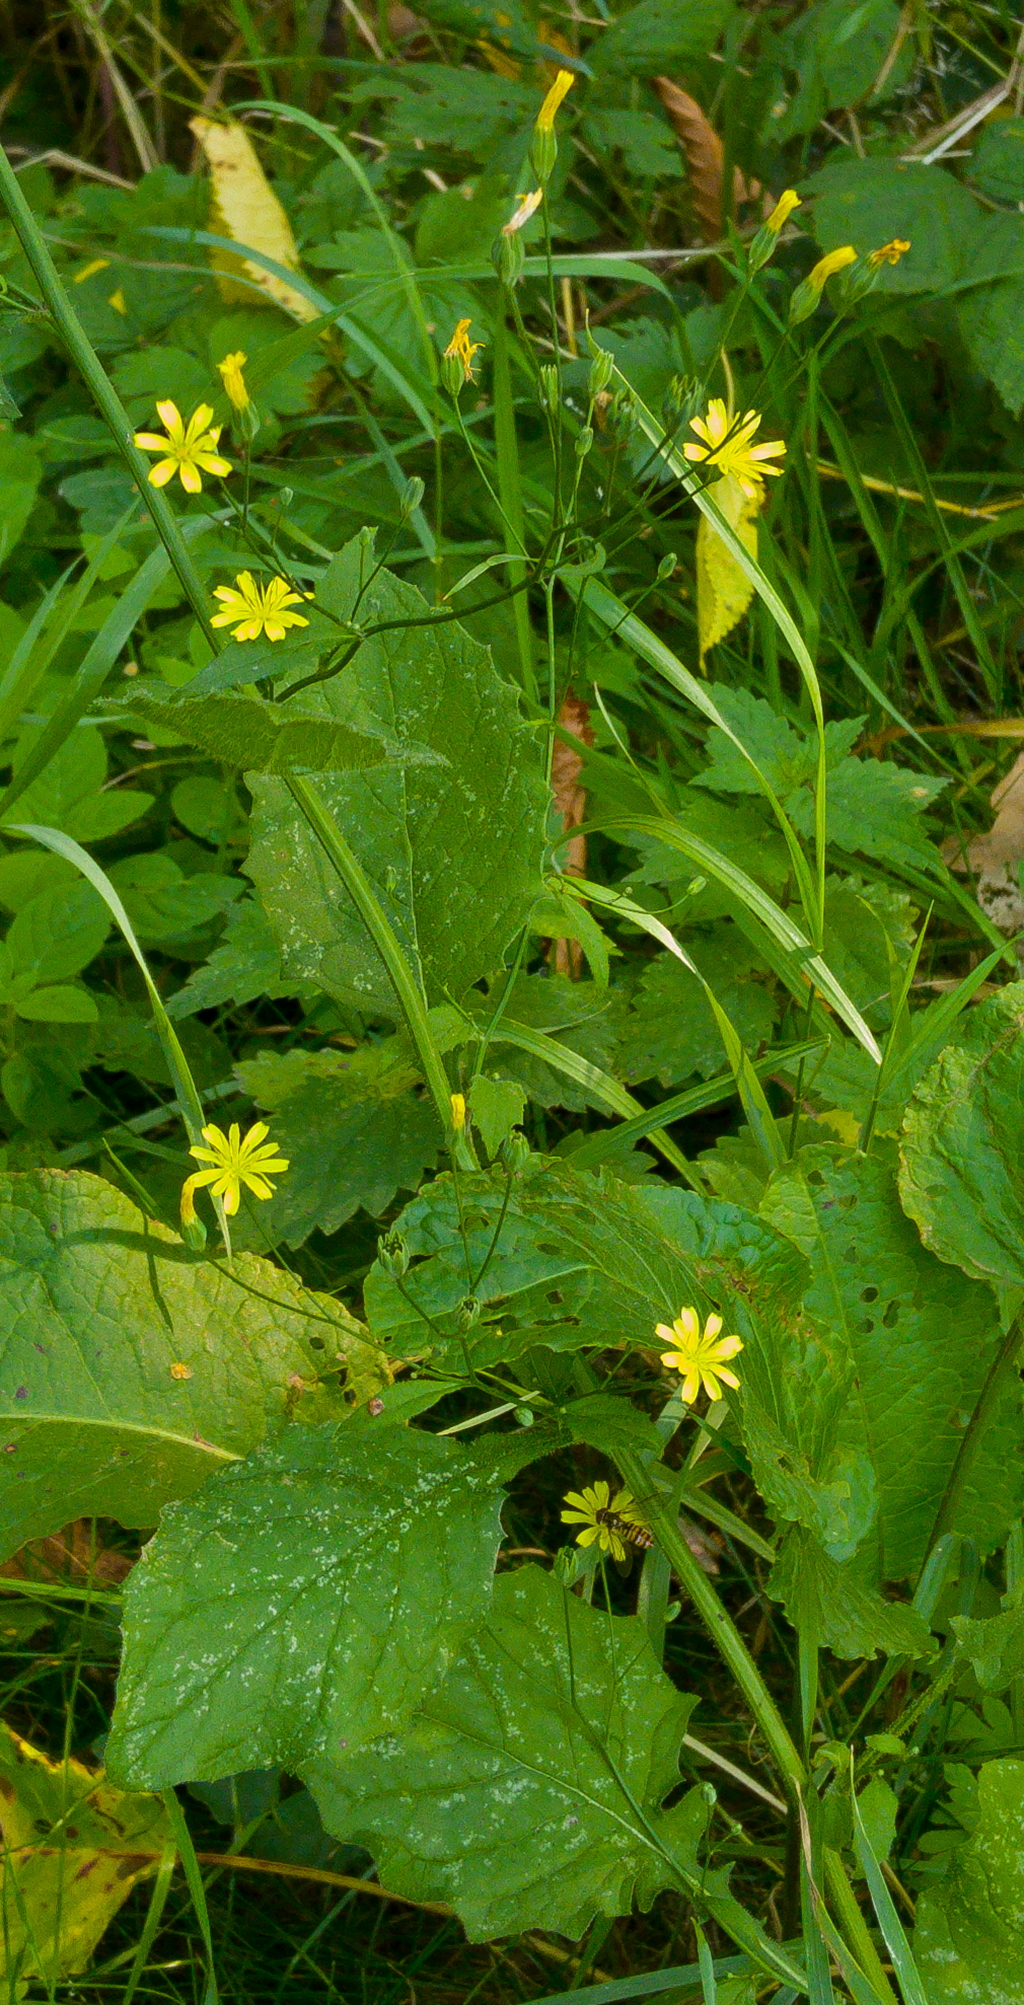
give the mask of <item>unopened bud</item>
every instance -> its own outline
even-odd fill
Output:
[[[507,287],[514,287],[521,278],[525,263],[525,249],[520,234],[508,234],[503,230],[494,241],[491,252],[491,260],[500,282]]]
[[[481,1305],[479,1300],[471,1295],[462,1299],[455,1310],[454,1321],[456,1334],[462,1335],[469,1331],[479,1320]]]
[[[578,458],[583,459],[591,451],[594,440],[593,430],[589,426],[583,428],[576,438],[575,445],[575,451]]]
[[[406,1245],[399,1232],[393,1231],[378,1240],[378,1260],[385,1273],[396,1280],[404,1277],[409,1265],[409,1253]]]
[[[657,582],[662,583],[666,582],[672,578],[677,567],[678,559],[676,553],[666,553],[659,562],[657,573]]]
[[[412,516],[420,507],[424,498],[425,488],[423,480],[418,476],[411,476],[407,482],[401,500],[401,517],[405,520]]]
[[[558,368],[553,364],[547,363],[540,367],[540,397],[545,408],[552,417],[557,417],[560,404],[560,384]]]
[[[588,394],[592,401],[608,388],[614,369],[614,357],[607,351],[599,348],[591,339],[590,344],[592,358],[588,382]]]
[[[505,1139],[501,1147],[501,1156],[503,1164],[511,1174],[518,1174],[523,1170],[530,1159],[531,1153],[530,1145],[521,1129],[515,1127]]]
[[[856,261],[857,254],[852,246],[847,245],[830,252],[816,263],[809,274],[796,288],[791,298],[788,317],[790,326],[798,325],[815,311],[820,301],[824,287],[830,278]]]
[[[775,250],[780,232],[796,208],[801,206],[801,200],[794,190],[787,190],[780,198],[770,215],[752,240],[748,253],[748,259],[750,270],[756,272],[769,260]]]

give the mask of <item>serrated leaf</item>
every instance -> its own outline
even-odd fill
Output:
[[[134,1887],[157,1870],[169,1832],[165,1808],[154,1796],[125,1794],[74,1759],[54,1762],[4,1724],[0,1729],[0,1824],[4,1853],[0,1877],[5,1973],[11,1999],[22,1996],[30,1980],[51,1987],[84,1969],[104,1931]]]
[[[873,1656],[878,1650],[887,1655],[929,1656],[934,1648],[926,1623],[909,1604],[885,1601],[877,1588],[858,1576],[858,1567],[831,1559],[809,1532],[797,1527],[789,1531],[766,1584],[770,1597],[781,1602],[791,1623],[802,1638],[847,1659]]]
[[[684,1303],[741,1317],[744,1336],[751,1326],[752,1300],[758,1313],[774,1313],[783,1290],[805,1273],[799,1255],[768,1228],[734,1208],[676,1189],[645,1190],[603,1175],[576,1174],[560,1160],[535,1158],[508,1198],[504,1172],[460,1176],[462,1218],[450,1177],[439,1177],[415,1198],[396,1223],[413,1259],[401,1291],[378,1263],[365,1281],[365,1305],[375,1337],[401,1354],[432,1352],[433,1363],[463,1369],[467,1345],[477,1365],[513,1358],[534,1343],[552,1348],[659,1347],[655,1324],[675,1317]],[[479,1320],[466,1332],[455,1328],[461,1303],[473,1293],[480,1302]],[[490,1253],[503,1207],[503,1226]]]
[[[961,1615],[952,1616],[952,1628],[962,1651],[969,1658],[978,1683],[983,1691],[997,1694],[1007,1690],[1013,1681],[1024,1674],[1024,1610],[1019,1603],[1005,1608],[1002,1613],[983,1620]]]
[[[428,1689],[445,1675],[467,1626],[486,1612],[501,1531],[496,1487],[451,1442],[401,1425],[361,1420],[292,1430],[210,1482],[199,1495],[169,1509],[126,1586],[124,1659],[107,1758],[111,1771],[137,1786],[159,1788],[277,1763],[293,1770],[328,1747],[357,1747],[401,1726]]]
[[[702,516],[698,526],[696,548],[697,576],[697,611],[700,660],[702,667],[708,650],[731,632],[747,610],[755,589],[711,524]],[[753,559],[757,561],[759,500],[747,496],[734,476],[725,475],[709,487],[709,498],[716,504]]]
[[[1024,317],[1024,220],[1018,215],[998,214],[978,219],[967,276],[978,281],[970,285],[957,302],[957,316],[972,359],[994,385],[1012,416],[1019,417],[1024,401],[1024,338],[1021,331]],[[985,138],[995,137],[997,126],[987,130]],[[1001,121],[1003,129],[1021,121]],[[1024,159],[1024,146],[1018,145],[1018,152]],[[988,283],[983,282],[991,271],[994,275]]]
[[[970,1837],[953,1851],[944,1879],[921,1895],[912,1945],[931,2005],[1024,2005],[1024,1761],[1005,1758],[984,1762],[978,1776],[978,1822]]]
[[[163,1503],[186,1494],[256,1445],[293,1407],[316,1418],[338,1409],[335,1395],[312,1389],[325,1361],[334,1370],[336,1352],[361,1399],[376,1391],[384,1378],[374,1353],[340,1304],[302,1289],[290,1276],[254,1255],[236,1254],[231,1273],[189,1252],[175,1236],[147,1219],[109,1182],[86,1172],[37,1171],[0,1177],[0,1385],[0,1547],[4,1553],[81,1515],[109,1515],[129,1526],[152,1526]],[[187,1367],[188,1377],[172,1376],[171,1365]]]
[[[643,0],[620,15],[588,51],[588,60],[598,74],[653,76],[665,69],[701,61],[711,52],[734,12],[733,0],[688,0],[684,7],[676,0]]]
[[[999,1287],[1024,1286],[1024,1191],[1020,1176],[1024,1123],[1021,1094],[1021,1067],[1024,1060],[1024,983],[1012,983],[961,1019],[956,1040],[948,1045],[916,1089],[906,1117],[901,1155],[900,1188],[902,1203],[919,1228],[925,1243],[939,1258]]]
[[[258,899],[249,896],[230,908],[223,937],[206,962],[190,975],[186,984],[167,999],[167,1013],[174,1021],[194,1015],[199,1011],[229,1002],[241,1005],[259,996],[275,998],[300,996],[305,985],[284,980],[281,973],[278,945]]]
[[[468,1104],[470,1116],[480,1135],[487,1157],[493,1159],[505,1139],[522,1118],[526,1097],[525,1089],[517,1083],[479,1073],[472,1081]]]
[[[140,689],[125,697],[108,700],[103,706],[108,714],[140,719],[200,747],[214,758],[244,770],[265,775],[374,767],[395,756],[434,766],[444,763],[440,754],[423,752],[420,748],[388,746],[381,736],[357,730],[301,706],[291,710],[286,702],[277,704],[232,690],[200,697]]]
[[[380,635],[364,643],[344,672],[304,698],[326,719],[355,728],[371,728],[435,751],[444,764],[378,770],[371,779],[333,775],[317,780],[317,792],[355,852],[431,1001],[464,991],[496,964],[539,893],[546,799],[539,745],[521,720],[515,693],[496,673],[488,651],[454,622]],[[389,979],[343,886],[283,786],[270,778],[254,780],[253,842],[247,866],[281,944],[285,973],[310,980],[348,1004],[394,1016],[397,1007]],[[361,581],[373,569],[371,543],[360,536],[334,561],[318,587],[318,599],[342,619],[351,617]],[[366,588],[359,607],[360,621],[429,619],[430,609],[419,593],[384,570]]]
[[[444,1139],[433,1103],[421,1093],[421,1073],[410,1060],[408,1042],[397,1037],[355,1052],[292,1053],[282,1058],[269,1054],[236,1068],[238,1080],[260,1107],[273,1111],[273,1138],[292,1166],[271,1199],[260,1207],[260,1224],[270,1237],[297,1248],[317,1226],[327,1234],[336,1231],[361,1207],[374,1218],[382,1215],[399,1190],[416,1191],[426,1169],[434,1164]]]
[[[871,1463],[877,1485],[878,1511],[869,1581],[903,1580],[919,1568],[971,1413],[1000,1342],[998,1311],[991,1291],[944,1266],[924,1247],[900,1208],[893,1172],[875,1158],[839,1157],[826,1147],[811,1146],[771,1179],[761,1215],[794,1238],[811,1260],[811,1280],[804,1303],[820,1327],[829,1333],[844,1394],[833,1421],[836,1444]],[[998,1543],[1019,1506],[1022,1433],[1018,1402],[1005,1405],[982,1446],[952,1526],[988,1550]]]
[[[593,1916],[649,1907],[656,1892],[676,1879],[664,1853],[678,1850],[691,1875],[708,1810],[697,1790],[667,1814],[662,1801],[679,1784],[678,1750],[695,1700],[676,1691],[658,1665],[641,1623],[592,1610],[533,1565],[497,1580],[492,1616],[468,1638],[445,1684],[424,1699],[409,1727],[352,1759],[334,1751],[302,1771],[329,1831],[368,1846],[385,1884],[415,1900],[444,1900],[456,1909],[472,1941],[543,1925],[577,1940]]]

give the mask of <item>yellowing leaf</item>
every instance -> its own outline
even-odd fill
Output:
[[[753,596],[753,586],[709,522],[702,515],[697,532],[697,603],[700,661],[702,669],[708,649],[729,634],[744,614]],[[758,500],[749,498],[733,476],[725,475],[710,487],[709,495],[752,557],[756,559]]]
[[[199,115],[190,121],[190,127],[202,146],[211,170],[212,192],[210,223],[212,232],[248,246],[288,268],[299,270],[298,253],[287,215],[267,181],[248,134],[240,124],[220,124]],[[224,299],[252,304],[252,286],[239,284],[236,274],[242,273],[298,320],[308,321],[316,317],[316,307],[296,289],[252,261],[236,257],[215,249],[210,255]]]
[[[5,1969],[13,1998],[21,1995],[31,1979],[50,1986],[83,1969],[108,1925],[138,1881],[156,1871],[169,1832],[163,1804],[153,1795],[125,1793],[105,1783],[102,1771],[92,1772],[74,1760],[55,1763],[4,1725],[0,1729],[0,1829],[4,1847],[0,1878]]]

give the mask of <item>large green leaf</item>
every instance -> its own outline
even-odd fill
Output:
[[[451,1177],[439,1177],[414,1199],[397,1222],[413,1261],[400,1289],[378,1262],[365,1285],[366,1308],[375,1337],[402,1354],[431,1351],[435,1363],[462,1369],[467,1347],[477,1365],[512,1358],[535,1342],[554,1349],[656,1346],[655,1324],[673,1319],[685,1303],[736,1315],[750,1329],[752,1300],[774,1315],[778,1296],[803,1278],[803,1264],[784,1240],[739,1209],[677,1189],[644,1190],[605,1176],[580,1175],[558,1160],[535,1159],[509,1195],[503,1171],[460,1177],[462,1217]],[[463,1305],[469,1296],[479,1303],[479,1319],[467,1327]]]
[[[268,1053],[237,1067],[238,1080],[260,1107],[272,1112],[274,1140],[293,1166],[271,1200],[260,1207],[259,1223],[269,1236],[296,1248],[316,1226],[328,1233],[338,1230],[360,1206],[372,1216],[381,1216],[399,1189],[416,1191],[427,1168],[433,1165],[444,1139],[433,1103],[421,1093],[421,1072],[411,1060],[408,1039],[397,1036],[354,1052],[296,1052],[280,1057]]]
[[[919,1227],[925,1242],[940,1258],[998,1286],[1024,1286],[1024,1188],[1020,1172],[1024,1135],[1024,983],[1013,983],[960,1020],[957,1041],[948,1045],[916,1090],[906,1117],[900,1183],[903,1205]]]
[[[772,1178],[761,1213],[795,1240],[812,1262],[805,1306],[845,1358],[844,1396],[835,1416],[836,1442],[871,1467],[878,1496],[870,1547],[859,1555],[863,1578],[878,1583],[906,1578],[920,1566],[969,1418],[1001,1339],[996,1304],[991,1290],[945,1267],[928,1252],[900,1208],[893,1173],[883,1162],[812,1145]],[[999,1541],[1019,1504],[1020,1419],[1016,1404],[1004,1410],[982,1449],[952,1526],[989,1549]]]
[[[945,168],[916,162],[909,166],[881,157],[859,159],[851,156],[830,162],[801,184],[801,192],[814,197],[813,227],[820,247],[826,251],[851,243],[861,256],[896,238],[909,241],[911,248],[895,267],[883,266],[881,283],[886,290],[906,294],[948,291],[959,279],[983,219],[977,203]]]
[[[641,0],[617,18],[588,52],[588,60],[598,75],[655,75],[669,65],[686,65],[703,60],[711,53],[734,12],[734,0],[653,0]]]
[[[0,1348],[3,1418],[0,1422],[0,1546],[5,1556],[30,1537],[55,1531],[78,1515],[109,1515],[130,1526],[152,1526],[163,1503],[191,1492],[217,1471],[246,1454],[294,1408],[318,1418],[338,1410],[336,1395],[312,1389],[321,1371],[343,1369],[362,1400],[382,1382],[373,1353],[340,1305],[304,1290],[288,1275],[253,1255],[237,1254],[230,1272],[188,1251],[175,1236],[148,1220],[110,1183],[85,1172],[41,1171],[0,1177]]]
[[[421,748],[389,746],[378,733],[357,730],[302,703],[301,698],[274,704],[257,695],[230,690],[201,696],[176,695],[166,688],[134,691],[129,697],[109,699],[101,706],[107,714],[156,726],[159,731],[171,731],[223,763],[264,774],[372,768],[393,757],[438,766],[443,760]]]
[[[959,295],[957,306],[959,322],[974,362],[990,378],[1013,417],[1019,417],[1024,401],[1024,217],[1016,214],[999,213],[980,220],[972,237],[972,254],[967,277],[977,281]],[[999,130],[1019,121],[1006,120],[987,128],[985,136],[994,138]],[[1017,152],[1024,158],[1024,148],[1018,143]]]
[[[277,1763],[293,1768],[328,1747],[355,1747],[399,1727],[452,1662],[463,1632],[486,1611],[501,1532],[497,1487],[451,1441],[363,1414],[354,1421],[291,1430],[168,1511],[128,1584],[125,1605],[125,1654],[107,1759],[110,1770],[135,1786],[158,1788]]]
[[[323,775],[314,784],[366,871],[401,943],[434,1001],[451,989],[460,994],[496,964],[539,893],[546,797],[540,745],[520,719],[516,695],[497,675],[487,651],[455,622],[383,633],[364,643],[343,674],[304,694],[303,703],[328,720],[414,742],[441,756],[444,765],[378,768],[372,775]],[[345,1002],[395,1014],[395,999],[386,973],[341,882],[281,782],[254,779],[253,843],[248,866],[281,944],[285,974],[310,979]],[[359,600],[359,622],[429,620],[430,607],[416,590],[382,570]],[[369,539],[360,537],[335,559],[318,588],[318,601],[345,620],[356,605],[360,577],[373,569]]]
[[[658,1665],[642,1624],[594,1611],[533,1565],[498,1580],[492,1615],[466,1642],[446,1682],[425,1698],[406,1730],[352,1757],[335,1750],[302,1771],[329,1831],[369,1847],[385,1885],[416,1900],[441,1900],[453,1905],[474,1941],[539,1925],[578,1939],[594,1915],[627,1912],[635,1899],[646,1909],[659,1889],[697,1875],[696,1851],[708,1810],[697,1790],[666,1814],[662,1801],[679,1783],[678,1752],[694,1700],[677,1692]],[[673,1873],[673,1855],[680,1856],[682,1874]]]
[[[954,1850],[944,1880],[920,1897],[913,1946],[930,2005],[1024,2005],[1024,1761],[1005,1758],[985,1762],[978,1779],[979,1820],[969,1839]]]
[[[803,1527],[793,1527],[787,1535],[766,1585],[770,1595],[782,1603],[791,1623],[806,1642],[824,1645],[843,1658],[872,1657],[879,1649],[887,1655],[926,1656],[932,1647],[928,1628],[921,1617],[910,1605],[887,1601],[859,1575],[857,1567],[833,1560]]]

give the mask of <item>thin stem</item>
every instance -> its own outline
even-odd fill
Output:
[[[445,1135],[452,1127],[451,1089],[430,1023],[425,1000],[367,875],[338,826],[307,778],[290,772],[284,781],[296,804],[344,884],[386,968],[407,1021]]]
[[[649,1499],[650,1477],[639,1453],[621,1450],[616,1458],[624,1484],[637,1497],[644,1497],[644,1514],[682,1586],[689,1595],[746,1700],[773,1755],[788,1794],[799,1796],[807,1781],[804,1766],[773,1699],[740,1634],[720,1602],[719,1597],[691,1553],[672,1514],[654,1497]]]
[[[108,427],[144,502],[200,625],[215,654],[219,649],[218,637],[210,624],[210,613],[204,588],[164,493],[149,485],[150,465],[134,444],[134,428],[73,309],[5,150],[0,146],[0,194],[53,321],[75,366],[79,369]]]

